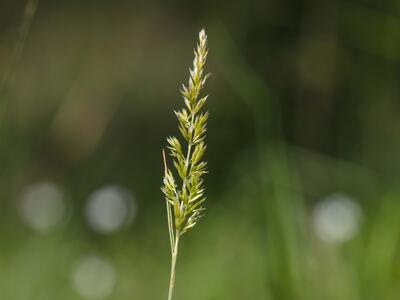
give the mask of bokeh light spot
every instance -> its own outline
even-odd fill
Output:
[[[89,299],[103,299],[111,295],[114,289],[116,282],[116,273],[112,264],[107,260],[95,255],[92,255],[81,258],[77,264],[73,274],[73,286],[77,293],[83,297]]]
[[[350,197],[340,194],[333,194],[323,199],[314,207],[313,214],[313,225],[315,233],[319,239],[325,242],[333,244],[339,244],[350,240],[358,233],[362,219],[362,212],[360,206]]]
[[[46,233],[58,225],[64,220],[66,213],[66,205],[63,198],[63,194],[61,188],[56,183],[50,182],[39,182],[31,185],[25,188],[22,193],[19,204],[19,212],[22,219],[28,226],[41,233]]]
[[[133,195],[126,189],[122,187],[114,185],[110,185],[99,189],[94,192],[89,196],[85,211],[87,220],[91,228],[96,231],[103,234],[111,234],[120,229],[129,225],[135,217],[137,209]]]

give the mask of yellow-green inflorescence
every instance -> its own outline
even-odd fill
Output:
[[[208,96],[200,96],[201,91],[204,86],[209,74],[204,75],[204,68],[208,52],[207,47],[207,37],[203,28],[199,34],[199,40],[197,47],[194,51],[193,67],[190,71],[190,76],[188,85],[182,85],[181,93],[186,107],[174,112],[178,118],[179,130],[185,143],[185,148],[176,137],[168,137],[167,139],[170,156],[173,158],[173,164],[179,177],[177,181],[165,162],[165,171],[162,190],[165,196],[167,204],[168,222],[170,232],[171,246],[172,252],[174,247],[176,236],[182,235],[190,229],[194,227],[201,216],[204,209],[202,205],[205,200],[203,182],[202,176],[206,173],[206,163],[202,159],[206,148],[205,139],[206,128],[208,116],[208,112],[202,110]]]

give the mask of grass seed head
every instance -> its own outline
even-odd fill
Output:
[[[200,96],[202,90],[210,74],[204,74],[204,69],[208,54],[207,43],[207,36],[203,28],[199,34],[199,40],[196,49],[194,49],[194,55],[193,66],[189,70],[190,75],[187,85],[183,84],[180,92],[184,101],[185,107],[175,112],[178,122],[178,127],[181,134],[181,138],[186,142],[184,148],[178,138],[174,137],[168,137],[167,139],[169,154],[173,161],[174,168],[180,180],[175,180],[173,173],[166,163],[162,190],[166,199],[169,212],[168,217],[174,219],[169,221],[169,226],[174,226],[170,229],[170,233],[173,237],[177,233],[181,235],[195,226],[201,217],[204,210],[203,204],[205,200],[203,182],[203,175],[207,173],[206,166],[206,162],[202,161],[206,146],[205,140],[208,114],[206,111],[201,111],[209,96]]]

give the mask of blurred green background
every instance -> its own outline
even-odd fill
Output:
[[[213,74],[207,84],[209,119],[207,159],[210,173],[205,177],[208,197],[206,216],[182,241],[178,261],[175,299],[358,300],[400,300],[400,158],[400,67],[400,2],[395,0],[314,1],[310,0],[218,1],[149,0],[143,1],[1,0],[0,8],[0,300],[81,299],[167,299],[170,257],[165,205],[160,189],[163,171],[161,153],[167,135],[179,134],[173,110],[183,106],[179,93],[180,83],[186,82],[198,31],[204,26],[208,34],[210,52],[207,70]]]

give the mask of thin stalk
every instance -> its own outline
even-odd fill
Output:
[[[168,300],[172,300],[173,293],[175,281],[175,274],[176,264],[178,253],[179,238],[180,234],[179,231],[176,231],[175,236],[175,240],[174,247],[171,258],[171,265],[170,282],[169,289]]]
[[[175,240],[174,242],[173,227],[173,221],[172,217],[171,206],[167,199],[166,201],[167,214],[168,222],[169,236],[170,240],[171,252],[172,254],[174,250],[174,246]]]
[[[6,89],[13,79],[19,59],[20,59],[26,41],[31,28],[32,23],[35,16],[38,5],[39,0],[28,0],[25,6],[23,19],[19,31],[19,37],[13,51],[8,68],[4,74],[2,80],[0,84],[0,91],[2,97],[6,93],[5,89]]]
[[[168,224],[170,243],[171,249],[171,253],[173,253],[174,249],[174,242],[175,244],[174,237],[174,233],[173,220],[171,208],[171,204],[169,203],[167,199],[166,200],[166,204],[167,214]],[[166,175],[168,170],[167,165],[165,153],[164,148],[162,151],[164,166],[164,175]]]

